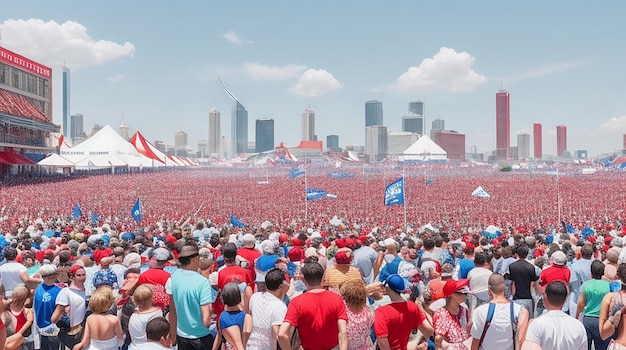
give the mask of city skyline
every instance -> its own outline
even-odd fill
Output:
[[[384,125],[390,130],[400,130],[408,102],[422,100],[428,105],[428,120],[443,119],[466,136],[466,147],[485,154],[496,149],[493,94],[501,87],[511,93],[510,137],[523,132],[532,133],[534,121],[543,123],[543,155],[557,155],[556,125],[567,125],[568,151],[587,150],[590,156],[621,149],[626,128],[626,106],[622,97],[626,48],[613,43],[621,41],[621,13],[626,12],[626,4],[616,1],[597,4],[571,3],[564,7],[557,3],[503,4],[495,1],[478,4],[457,4],[455,11],[434,2],[420,5],[421,26],[412,25],[416,12],[412,2],[400,1],[392,4],[372,3],[369,12],[354,17],[355,2],[333,3],[333,12],[319,11],[320,3],[247,4],[246,11],[236,11],[235,3],[193,3],[180,5],[156,1],[151,18],[141,18],[142,5],[114,0],[106,4],[17,2],[4,4],[0,22],[0,45],[53,68],[53,122],[62,126],[62,66],[71,69],[71,102],[68,114],[83,113],[85,125],[102,124],[117,126],[123,114],[132,131],[140,130],[147,138],[172,142],[172,130],[188,130],[190,145],[208,137],[208,112],[213,105],[224,112],[233,106],[216,79],[219,74],[248,109],[247,130],[253,130],[257,118],[274,118],[276,143],[299,144],[300,112],[308,105],[316,111],[318,140],[330,134],[338,135],[342,146],[365,144],[363,103],[372,99],[384,103]],[[107,25],[120,16],[118,7],[124,7],[124,15],[135,19],[115,26]],[[232,135],[229,122],[223,122],[220,135]],[[324,27],[300,25],[303,18],[311,23],[325,23]],[[588,19],[583,25],[568,20],[582,16]],[[208,26],[205,19],[206,12],[216,15]],[[422,31],[424,27],[449,30]]]

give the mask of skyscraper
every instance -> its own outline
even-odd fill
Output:
[[[215,106],[210,109],[209,114],[209,128],[208,151],[208,155],[222,157],[221,150],[221,115],[218,109]]]
[[[197,156],[200,158],[206,158],[208,153],[208,140],[204,139],[198,142],[198,149]]]
[[[533,125],[533,129],[534,159],[542,159],[542,124],[540,123],[534,123]]]
[[[381,161],[387,156],[388,140],[387,126],[377,125],[372,126],[366,127],[365,152],[370,157],[370,161]]]
[[[510,138],[510,96],[508,91],[501,90],[496,93],[496,160],[505,160],[509,158]]]
[[[433,141],[443,149],[446,151],[448,160],[454,162],[465,162],[465,134],[459,133],[455,131],[451,130],[436,130]]]
[[[63,66],[62,71],[62,103],[63,131],[63,135],[67,136],[69,131],[68,128],[68,120],[70,117],[70,68]]]
[[[563,157],[567,148],[567,130],[565,125],[559,125],[556,127],[557,135],[557,156],[559,157]]]
[[[75,145],[77,142],[75,141],[79,138],[81,138],[84,132],[83,125],[83,115],[79,113],[76,113],[70,116],[70,124],[69,137]]]
[[[521,133],[517,135],[518,159],[529,159],[530,157],[530,134],[526,133]]]
[[[624,134],[623,137],[623,150],[626,150],[626,134]]]
[[[433,119],[430,133],[430,137],[433,141],[435,138],[435,136],[438,131],[442,131],[445,130],[445,121],[442,119],[436,118],[438,119]]]
[[[411,114],[402,117],[402,132],[408,132],[415,133],[423,135],[425,131],[424,123],[424,119],[421,115]]]
[[[409,113],[415,114],[423,117],[425,116],[424,109],[424,102],[420,101],[415,101],[413,102],[409,102]]]
[[[301,115],[301,122],[302,132],[301,141],[315,141],[315,112],[308,107]]]
[[[365,103],[365,126],[367,127],[377,125],[383,125],[383,107],[382,102],[375,100],[370,100]]]
[[[232,108],[231,129],[231,142],[232,156],[234,157],[241,153],[248,153],[248,113],[244,106],[239,101],[235,100]]]
[[[255,138],[255,152],[258,153],[273,150],[274,148],[274,119],[256,119]]]
[[[339,146],[339,136],[337,135],[327,135],[327,139],[326,144],[327,148],[338,148]]]
[[[187,156],[187,149],[188,135],[184,131],[180,131],[174,134],[174,143],[175,155]]]
[[[119,135],[126,140],[129,140],[130,136],[129,135],[129,128],[125,123],[124,118],[122,115],[122,120],[120,125],[119,128]]]

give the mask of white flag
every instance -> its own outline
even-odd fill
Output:
[[[486,198],[490,198],[490,195],[480,186],[479,186],[472,192],[472,196]]]

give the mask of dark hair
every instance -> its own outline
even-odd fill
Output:
[[[322,266],[317,262],[310,262],[304,264],[301,269],[303,275],[306,282],[311,286],[316,286],[320,285],[324,274],[324,270]]]
[[[526,259],[529,253],[529,247],[525,244],[519,244],[517,247],[516,252],[521,259]]]
[[[285,280],[284,272],[281,270],[277,268],[273,268],[267,272],[265,276],[265,280],[266,288],[271,291],[274,291],[278,289]]]
[[[146,336],[149,341],[160,341],[161,338],[168,336],[170,329],[170,323],[163,317],[155,317],[150,320],[146,325]]]
[[[623,284],[626,284],[626,263],[623,263],[619,265],[617,269],[617,275],[620,279]]]
[[[568,294],[567,287],[562,281],[553,281],[546,286],[545,291],[546,297],[550,304],[556,307],[562,307],[566,299]]]
[[[588,244],[584,244],[581,249],[581,255],[583,259],[591,259],[591,258],[593,255],[593,246]]]
[[[133,273],[138,274],[142,273],[140,272],[142,271],[138,268],[128,268],[124,273],[124,278],[127,278],[129,274]]]
[[[474,259],[474,265],[477,267],[483,267],[485,264],[487,260],[486,259],[486,254],[481,252],[477,253],[476,252]]]
[[[591,275],[593,279],[601,279],[604,274],[605,268],[605,264],[598,260],[594,260],[591,265]]]
[[[435,246],[435,240],[431,238],[428,238],[424,240],[423,244],[424,248],[429,250],[434,248]]]
[[[15,260],[17,256],[17,251],[15,248],[9,247],[10,248],[6,248],[4,252],[4,256],[6,259],[7,260]]]
[[[221,293],[222,300],[225,306],[235,306],[241,303],[241,292],[238,283],[234,282],[230,282],[223,287]]]

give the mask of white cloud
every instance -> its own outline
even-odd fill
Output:
[[[397,79],[396,88],[409,90],[418,89],[440,89],[450,91],[465,91],[470,90],[486,82],[488,78],[479,74],[472,69],[475,59],[467,52],[457,52],[452,48],[441,47],[439,51],[431,58],[424,58],[418,67],[412,66]]]
[[[113,82],[117,82],[125,79],[125,76],[120,74],[116,75],[115,75],[108,78],[108,81]]]
[[[134,45],[129,42],[121,44],[110,41],[93,39],[87,33],[87,28],[77,22],[70,21],[60,24],[54,21],[45,22],[40,19],[17,20],[9,19],[0,24],[0,29],[2,33],[2,42],[3,46],[22,55],[49,66],[60,66],[65,62],[68,67],[75,69],[90,66],[96,66],[112,60],[127,56],[133,56],[135,49]]]
[[[296,77],[303,71],[308,67],[303,65],[299,65],[291,64],[281,67],[277,66],[269,66],[263,65],[256,63],[246,63],[242,65],[244,70],[251,78],[259,80],[276,80],[274,81],[284,80]]]
[[[314,97],[322,95],[336,90],[342,87],[342,84],[337,80],[336,80],[332,74],[323,69],[316,70],[314,69],[309,69],[303,73],[297,84],[289,90],[298,95]]]
[[[618,117],[613,117],[609,120],[599,125],[596,129],[600,132],[607,133],[624,133],[626,130],[626,115]]]
[[[528,79],[535,78],[557,73],[564,71],[570,70],[581,66],[587,63],[583,61],[573,61],[569,62],[563,62],[550,64],[525,72],[502,78],[505,85],[510,85],[521,82]]]
[[[242,38],[233,31],[229,31],[223,35],[224,38],[230,42],[239,45],[249,44],[253,44],[254,42],[250,40],[244,39]]]

